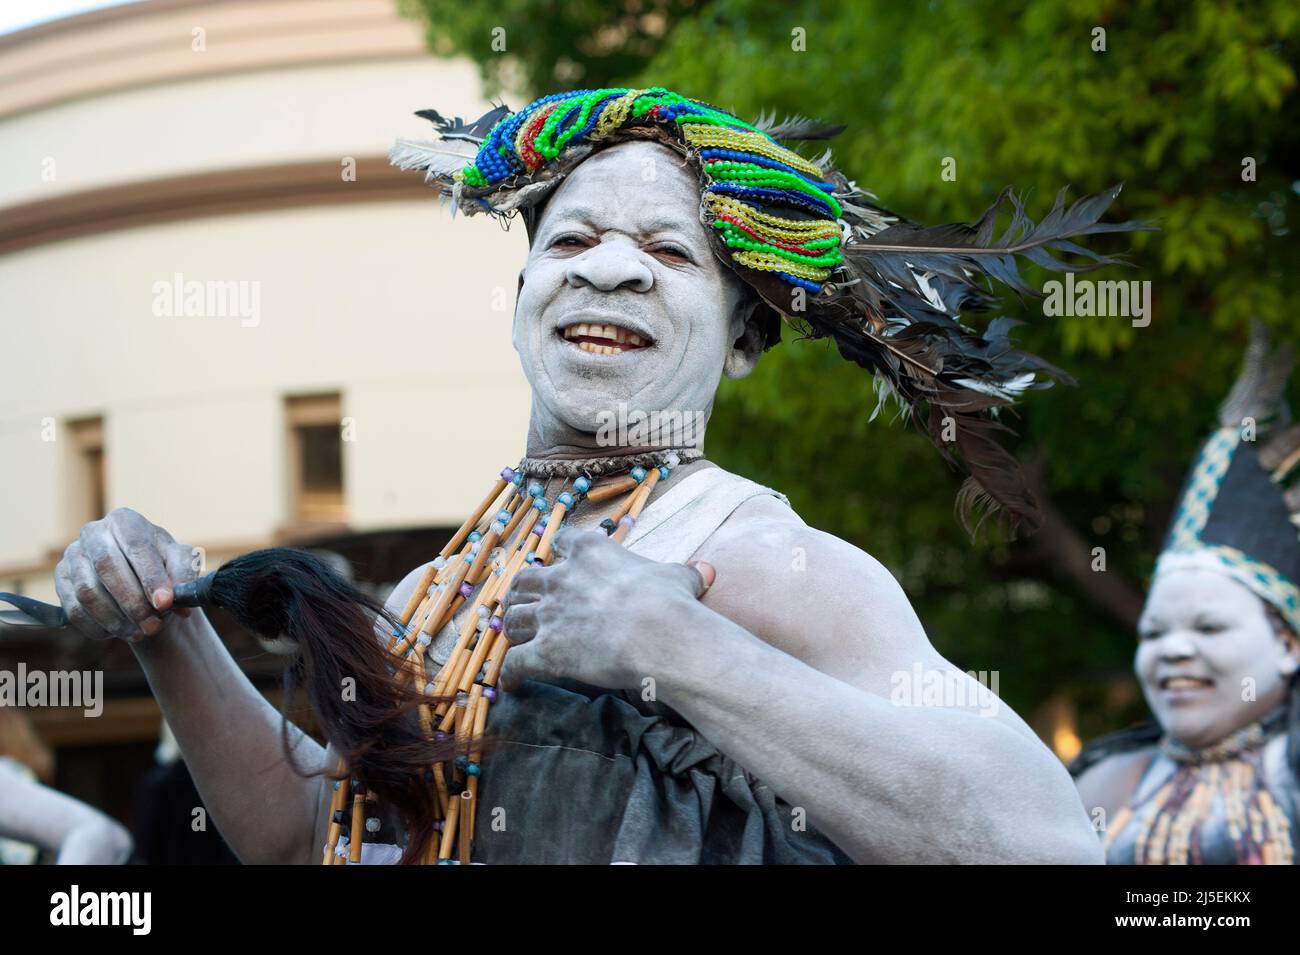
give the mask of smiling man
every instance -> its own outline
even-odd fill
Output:
[[[1114,194],[1057,206],[1049,229],[1022,221],[993,241],[995,209],[976,225],[924,230],[874,205],[828,162],[801,157],[779,140],[825,138],[837,131],[802,119],[773,128],[659,88],[586,90],[546,97],[511,115],[503,107],[468,125],[428,112],[443,137],[439,143],[400,143],[394,161],[422,170],[465,212],[524,214],[532,245],[521,276],[512,340],[533,393],[525,457],[497,489],[519,488],[511,508],[494,514],[490,496],[464,529],[479,528],[482,556],[499,567],[514,546],[521,568],[509,587],[503,619],[470,617],[488,580],[477,542],[463,538],[465,566],[443,559],[416,570],[391,595],[388,608],[406,624],[413,608],[439,608],[395,635],[424,650],[432,688],[448,672],[470,683],[493,744],[481,763],[458,765],[455,785],[478,788],[472,859],[486,862],[1093,862],[1101,858],[1090,824],[1067,773],[1031,730],[1005,706],[989,706],[979,687],[897,706],[890,689],[918,666],[948,687],[970,680],[935,651],[895,579],[869,555],[833,535],[804,525],[781,494],[717,467],[669,427],[611,445],[602,425],[618,408],[652,421],[708,421],[720,378],[745,376],[791,321],[879,375],[883,390],[925,415],[931,437],[972,472],[963,504],[994,503],[1030,525],[1035,512],[1011,457],[988,438],[988,411],[1006,405],[1049,366],[1011,347],[999,320],[982,337],[955,319],[961,307],[989,304],[979,286],[985,273],[1023,290],[1010,248],[1062,271],[1103,262],[1065,237],[1116,228],[1096,224]],[[326,840],[328,789],[276,760],[276,715],[243,682],[201,614],[175,620],[169,613],[172,585],[188,574],[188,553],[165,532],[131,511],[89,525],[59,568],[63,603],[87,632],[131,637],[212,814],[231,845],[247,860],[310,861]],[[554,564],[531,558],[546,548],[560,520],[535,525],[545,544],[529,544],[529,509],[565,514]],[[310,740],[298,736],[295,756],[310,767],[334,766]],[[618,504],[604,488],[638,488],[639,504]],[[1056,260],[1050,250],[1085,256],[1084,266]]]

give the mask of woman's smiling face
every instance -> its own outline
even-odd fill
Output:
[[[1155,579],[1139,623],[1139,642],[1135,658],[1135,670],[1150,708],[1166,732],[1187,746],[1208,746],[1265,715],[1283,699],[1296,665],[1295,643],[1277,632],[1260,598],[1237,581],[1213,569],[1194,566],[1161,572]]]
[[[736,342],[745,331],[744,283],[716,256],[701,218],[698,176],[672,150],[651,142],[628,142],[602,150],[580,164],[558,187],[542,211],[525,269],[514,320],[513,341],[533,391],[534,427],[553,421],[572,431],[595,433],[605,414],[617,414],[620,403],[633,412],[709,413],[721,374],[746,374],[758,354],[737,356]]]

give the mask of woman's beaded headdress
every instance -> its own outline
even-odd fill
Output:
[[[831,165],[830,150],[813,161],[781,142],[827,140],[844,129],[798,116],[778,124],[765,117],[752,124],[707,103],[659,87],[587,89],[547,95],[514,112],[501,105],[470,124],[424,109],[441,141],[398,140],[390,158],[403,169],[421,169],[458,210],[507,218],[519,211],[533,236],[542,204],[561,180],[596,149],[635,139],[656,141],[682,154],[700,175],[702,221],[713,235],[716,253],[770,308],[763,330],[768,347],[779,341],[782,320],[799,325],[813,337],[833,337],[842,355],[877,374],[879,397],[895,396],[909,413],[917,413],[935,445],[950,461],[958,456],[972,475],[957,498],[964,518],[979,506],[1000,507],[1032,531],[1038,512],[1013,456],[996,441],[996,412],[1025,391],[1069,376],[1009,343],[1010,319],[995,318],[982,334],[962,323],[962,312],[992,308],[991,279],[1026,295],[1041,295],[1018,274],[1017,255],[1054,271],[1084,271],[1117,261],[1068,241],[1082,235],[1145,228],[1141,223],[1103,224],[1098,221],[1118,193],[1119,187],[1064,207],[1064,189],[1048,216],[1037,226],[1026,217],[1018,199],[1007,190],[976,223],[924,228],[885,209]],[[1009,205],[1012,217],[1004,232],[993,235],[999,213]]]
[[[1189,472],[1155,572],[1159,574],[1185,566],[1210,567],[1241,583],[1277,610],[1293,631],[1300,634],[1300,457],[1300,425],[1289,427],[1290,412],[1285,400],[1286,385],[1294,363],[1294,351],[1289,345],[1271,350],[1267,331],[1256,321],[1238,381],[1219,410],[1219,427],[1207,438]]]

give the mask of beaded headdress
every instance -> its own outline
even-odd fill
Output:
[[[1188,475],[1155,574],[1190,565],[1215,568],[1248,588],[1280,613],[1294,632],[1300,633],[1300,495],[1300,425],[1288,427],[1290,416],[1285,400],[1286,384],[1294,362],[1294,351],[1289,345],[1270,351],[1267,332],[1256,322],[1238,381],[1219,410],[1219,426],[1203,445]]]
[[[1069,241],[1071,237],[1147,227],[1139,223],[1103,224],[1098,220],[1119,192],[1118,187],[1065,207],[1063,189],[1047,218],[1035,226],[1009,189],[976,223],[925,228],[892,213],[831,165],[830,151],[809,160],[781,142],[826,140],[844,129],[798,116],[779,123],[765,116],[752,124],[708,103],[659,87],[586,89],[547,95],[514,112],[500,105],[470,124],[426,109],[417,114],[433,122],[440,141],[398,140],[390,156],[403,169],[420,169],[457,210],[507,218],[519,211],[532,237],[544,202],[561,180],[595,150],[629,140],[655,141],[683,155],[701,178],[700,218],[713,237],[715,253],[769,306],[761,318],[768,347],[779,341],[782,320],[815,337],[831,337],[843,356],[876,373],[880,401],[892,394],[909,415],[915,414],[945,458],[960,458],[971,476],[957,498],[963,519],[982,506],[1005,508],[1014,523],[1036,528],[1037,510],[1013,456],[996,441],[996,413],[1026,390],[1069,377],[1008,341],[1011,319],[995,318],[982,334],[962,323],[962,312],[992,308],[991,279],[1027,296],[1042,294],[1025,283],[1017,268],[1017,255],[1056,272],[1085,271],[1116,262]],[[999,215],[1008,206],[1012,215],[1006,229],[994,236]]]

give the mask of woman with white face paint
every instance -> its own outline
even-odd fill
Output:
[[[1101,833],[1110,864],[1293,864],[1300,811],[1297,781],[1300,764],[1300,646],[1297,636],[1300,542],[1290,516],[1300,502],[1285,486],[1300,461],[1300,425],[1256,441],[1259,427],[1287,414],[1281,398],[1292,360],[1290,348],[1269,356],[1263,330],[1256,329],[1242,376],[1220,412],[1221,428],[1208,439],[1190,474],[1140,621],[1134,668],[1154,718],[1146,724],[1090,743],[1071,768],[1084,801]]]

